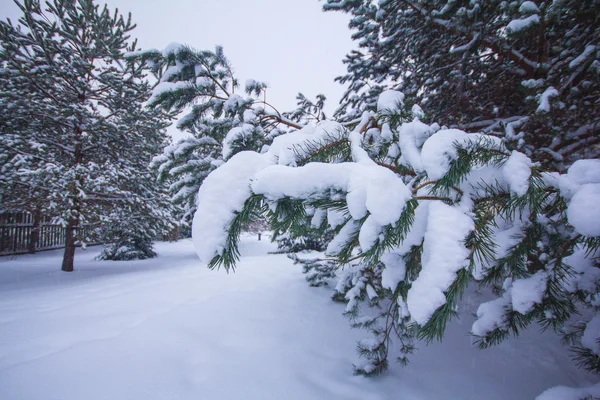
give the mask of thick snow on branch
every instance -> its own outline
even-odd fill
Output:
[[[307,127],[301,130],[276,138],[266,155],[253,152],[241,152],[235,155],[206,178],[200,188],[198,196],[198,209],[194,217],[192,232],[195,248],[201,260],[208,263],[217,255],[221,255],[226,246],[227,230],[234,218],[236,213],[242,209],[245,202],[250,195],[250,184],[259,171],[278,163],[295,165],[296,160],[303,155],[304,144],[321,141],[338,132],[343,132],[343,128],[339,124],[332,122],[318,123],[316,127]],[[240,136],[235,131],[229,138],[229,143]]]
[[[592,45],[589,45],[584,49],[583,53],[569,63],[569,67],[570,69],[574,69],[585,62],[594,52],[596,50],[596,46]]]
[[[550,102],[550,98],[559,96],[559,92],[553,87],[548,87],[540,97],[539,101],[539,105],[536,112],[540,113],[543,112],[550,112],[551,108]]]
[[[271,166],[257,173],[252,185],[253,192],[274,200],[286,197],[301,199],[320,198],[330,194],[332,190],[347,193],[346,197],[348,208],[353,219],[358,220],[362,218],[369,212],[377,223],[382,226],[391,224],[398,220],[406,203],[412,196],[410,191],[400,178],[387,168],[376,166],[367,166],[355,163],[328,164],[324,163],[311,163],[305,166],[296,168],[279,165]]]
[[[511,293],[510,289],[502,295],[504,296],[491,301],[482,303],[478,308],[476,315],[477,315],[477,319],[472,326],[472,332],[474,335],[483,336],[497,328],[504,328],[504,317],[506,310],[510,308],[511,300]]]
[[[524,315],[531,311],[534,305],[541,303],[545,291],[548,278],[547,272],[543,271],[538,271],[537,273],[527,278],[515,280],[512,285],[512,308],[516,311]]]
[[[275,138],[271,146],[265,154],[235,156],[206,180],[200,191],[198,207],[199,213],[194,223],[194,236],[202,239],[196,240],[199,254],[206,261],[223,251],[228,225],[233,219],[233,215],[225,216],[241,209],[251,190],[272,200],[288,197],[307,200],[330,197],[334,193],[344,193],[351,219],[358,221],[369,214],[368,223],[362,225],[359,237],[362,250],[367,251],[377,240],[383,227],[397,222],[412,194],[401,178],[390,170],[374,163],[361,146],[361,136],[358,130],[349,133],[338,123],[326,121]],[[403,162],[418,172],[425,171],[430,179],[439,179],[447,173],[451,163],[458,155],[455,145],[468,145],[480,139],[484,135],[467,133],[454,129],[438,130],[437,125],[429,126],[416,120],[400,127],[400,144]],[[461,189],[470,193],[481,183],[504,185],[517,195],[524,195],[529,187],[531,160],[521,153],[513,152],[501,168],[490,166],[473,170],[461,185]],[[334,164],[310,163],[301,167],[296,166],[314,149],[345,137],[350,140],[354,162]],[[469,220],[467,231],[473,225],[470,219],[456,209],[441,204],[433,207],[450,209],[441,221],[453,219],[450,223]],[[241,129],[231,131],[225,141],[223,154],[227,157],[230,142],[244,134]],[[489,137],[492,145],[504,150],[500,139]],[[428,318],[435,309],[421,312],[420,321]],[[463,240],[466,235],[458,225],[454,232]],[[381,96],[400,98],[395,91]],[[432,225],[428,229],[430,237],[436,231]],[[362,122],[368,123],[370,114],[366,113]],[[443,285],[438,287],[438,295],[443,294]],[[456,240],[450,236],[446,238],[456,244]],[[431,304],[441,304],[438,299]]]
[[[570,202],[567,211],[567,217],[569,222],[575,229],[580,234],[591,237],[596,237],[600,236],[600,206],[600,184],[587,184],[575,193]]]
[[[402,154],[402,161],[413,168],[417,172],[421,172],[424,170],[421,158],[421,153],[420,149],[433,130],[431,127],[417,120],[404,124],[400,127],[399,138],[399,143]]]
[[[421,156],[421,162],[429,178],[433,180],[439,179],[447,173],[450,167],[450,161],[459,157],[454,144],[464,144],[477,139],[477,135],[470,135],[461,130],[456,129],[440,130],[427,140],[423,146]]]
[[[540,20],[539,15],[534,14],[530,16],[522,19],[516,19],[511,21],[507,26],[507,30],[510,32],[517,32],[526,29],[535,24],[538,24]]]
[[[233,149],[232,150],[232,145],[234,141],[239,140],[243,140],[252,134],[254,130],[254,126],[250,124],[244,124],[241,126],[235,127],[229,131],[223,141],[223,147],[222,152],[224,160],[225,159],[229,158]]]
[[[511,191],[519,196],[523,196],[529,188],[529,181],[531,174],[532,161],[525,155],[517,151],[513,151],[504,165],[502,169],[503,174],[510,187]]]
[[[467,266],[470,252],[464,245],[464,241],[469,233],[474,229],[474,221],[458,209],[440,202],[432,202],[429,206],[429,213],[422,258],[422,270],[418,277],[413,283],[407,297],[408,308],[414,321],[421,325],[426,324],[437,309],[446,303],[446,297],[444,293],[456,278],[458,271]]]
[[[404,105],[404,99],[405,95],[401,92],[392,90],[386,90],[380,94],[377,104],[378,111],[391,110],[395,110]]]
[[[148,101],[148,104],[152,104],[154,102],[164,93],[172,91],[176,91],[182,89],[191,88],[194,86],[188,82],[179,81],[177,82],[161,82],[153,89],[152,95]]]
[[[600,160],[592,159],[594,160],[578,160],[570,167],[567,173],[560,176],[558,182],[561,193],[566,199],[571,199],[567,209],[567,217],[569,222],[575,229],[579,233],[586,236],[595,237],[600,236],[600,209],[597,204],[600,204]]]
[[[193,220],[192,235],[197,254],[202,261],[209,262],[216,256],[221,254],[225,248],[227,236],[227,227],[231,224],[236,212],[241,211],[247,198],[251,195],[249,184],[257,171],[266,167],[269,163],[264,156],[255,152],[245,151],[237,154],[219,168],[212,172],[204,181],[198,192],[198,208]]]
[[[336,138],[342,138],[345,133],[345,129],[338,123],[331,121],[323,121],[314,126],[308,125],[299,130],[276,137],[271,145],[267,154],[269,161],[273,164],[292,166],[296,166],[296,163],[304,158],[310,153],[309,149],[311,144],[314,145]]]
[[[456,146],[467,147],[471,144],[479,143],[490,147],[496,150],[508,152],[500,138],[481,134],[469,134],[459,129],[443,129],[430,136],[423,145],[419,156],[419,151],[413,143],[414,132],[420,131],[420,137],[426,137],[426,126],[431,132],[431,128],[422,123],[416,130],[418,120],[401,127],[401,138],[400,142],[403,153],[403,161],[409,161],[410,166],[417,171],[424,170],[430,179],[435,180],[440,179],[448,173],[452,161],[458,159],[458,152]],[[469,191],[484,184],[490,185],[499,184],[505,186],[513,193],[519,196],[523,196],[529,188],[529,179],[531,175],[532,161],[525,155],[517,151],[513,151],[501,167],[489,166],[473,169],[460,188]],[[406,134],[403,143],[402,134],[406,130]],[[486,138],[486,142],[481,142],[482,138]]]

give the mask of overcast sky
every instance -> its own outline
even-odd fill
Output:
[[[321,92],[328,98],[327,109],[331,115],[343,93],[343,87],[332,80],[346,71],[341,59],[354,46],[350,38],[351,33],[347,27],[348,16],[338,12],[322,12],[322,1],[315,0],[109,0],[109,7],[118,7],[121,12],[131,12],[137,27],[133,33],[142,49],[155,48],[162,49],[172,42],[187,44],[198,49],[213,49],[215,45],[222,45],[242,84],[249,78],[267,82],[269,86],[267,93],[268,101],[282,111],[295,108],[295,96],[300,91],[310,98]],[[21,13],[11,0],[0,0],[0,16],[4,19],[10,17],[14,21]]]

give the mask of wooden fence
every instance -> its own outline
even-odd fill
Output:
[[[51,218],[43,216],[37,216],[31,213],[25,212],[19,213],[0,213],[0,255],[9,255],[31,253],[38,251],[60,248],[65,246],[65,240],[66,228],[59,224],[52,223]],[[87,226],[79,228],[82,237],[85,237]]]

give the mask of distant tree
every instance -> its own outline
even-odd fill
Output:
[[[149,234],[159,231],[170,223],[164,212],[164,195],[150,177],[148,163],[164,144],[167,115],[161,111],[142,107],[150,95],[151,88],[145,77],[145,68],[143,64],[125,60],[124,54],[137,48],[128,35],[136,25],[116,11],[112,12],[105,6],[101,8],[91,0],[51,0],[42,5],[39,0],[16,2],[23,14],[16,25],[10,20],[0,22],[0,104],[3,111],[0,117],[0,144],[2,168],[2,192],[16,190],[3,197],[3,207],[11,205],[17,208],[29,202],[60,220],[66,227],[66,243],[62,271],[72,271],[76,243],[87,240],[79,234],[80,225],[91,222],[99,222],[109,230],[103,233],[121,248],[125,246],[142,247],[145,256],[151,255],[148,249],[152,239]]]
[[[318,101],[314,104],[300,93],[298,97],[298,109],[290,113],[282,113],[266,101],[267,84],[250,79],[246,81],[244,89],[240,94],[239,82],[221,47],[217,47],[214,51],[196,50],[184,45],[172,44],[163,51],[150,50],[131,53],[130,58],[144,62],[151,67],[158,81],[149,105],[157,109],[184,114],[176,126],[190,136],[164,149],[163,154],[153,158],[152,167],[158,175],[158,183],[168,185],[173,203],[182,208],[181,223],[190,224],[196,209],[197,193],[206,176],[239,151],[247,150],[260,151],[268,147],[273,138],[284,132],[301,128],[308,120],[325,118],[322,112],[325,99],[323,95],[317,96]]]

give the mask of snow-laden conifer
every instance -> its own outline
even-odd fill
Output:
[[[375,111],[379,94],[389,88],[400,90],[426,108],[431,121],[469,131],[480,131],[504,138],[508,147],[519,151],[548,167],[564,172],[578,158],[597,158],[599,154],[600,113],[597,103],[600,86],[600,27],[600,4],[594,0],[540,1],[513,1],[491,0],[457,1],[453,0],[351,1],[328,0],[324,5],[324,10],[345,12],[351,16],[350,27],[359,49],[348,54],[344,60],[348,73],[336,79],[348,87],[335,116],[349,121],[357,118],[365,111]]]
[[[129,58],[142,61],[150,66],[158,81],[148,106],[182,114],[176,127],[190,135],[167,148],[152,161],[152,166],[158,174],[158,183],[167,183],[173,203],[183,208],[182,223],[189,223],[195,213],[198,189],[208,174],[238,152],[246,150],[260,151],[266,150],[274,137],[290,129],[300,129],[310,118],[324,118],[322,111],[325,96],[319,95],[315,105],[300,93],[298,97],[299,108],[293,112],[283,114],[266,100],[267,84],[251,79],[246,80],[243,89],[221,47],[217,47],[214,51],[193,49],[188,46],[173,43],[162,51],[152,50],[128,53]]]
[[[91,0],[54,0],[43,3],[38,0],[28,0],[17,3],[24,15],[16,22],[0,21],[0,102],[2,110],[0,129],[2,208],[37,211],[55,218],[66,226],[66,247],[62,270],[72,271],[75,245],[92,239],[83,237],[79,228],[84,224],[91,224],[99,230],[101,240],[112,243],[103,257],[114,259],[126,254],[147,257],[152,255],[151,243],[155,236],[166,229],[170,221],[165,195],[154,182],[148,167],[151,158],[160,151],[165,139],[166,116],[161,110],[150,110],[144,106],[150,95],[151,88],[145,77],[145,65],[125,60],[124,53],[137,49],[129,34],[135,26],[129,18],[97,5]]]
[[[358,344],[363,361],[355,365],[358,373],[371,374],[386,370],[390,343],[399,339],[399,360],[406,363],[416,340],[441,340],[447,325],[456,315],[466,288],[474,287],[488,294],[489,301],[482,300],[471,332],[481,348],[493,345],[533,324],[566,335],[583,366],[598,371],[597,333],[593,333],[597,288],[600,220],[594,211],[582,205],[600,201],[596,189],[600,182],[597,160],[579,160],[563,174],[540,165],[491,134],[466,132],[420,121],[425,115],[419,106],[408,112],[403,93],[386,92],[378,100],[379,112],[365,112],[359,122],[344,125],[327,120],[275,138],[266,154],[243,150],[206,178],[199,192],[193,232],[197,254],[212,267],[233,268],[238,257],[237,240],[241,226],[253,210],[264,209],[274,226],[303,231],[308,212],[326,220],[317,230],[335,229],[336,234],[327,247],[324,260],[295,256],[296,261],[304,264],[312,284],[319,285],[337,275],[334,298],[347,303],[346,312],[354,325],[370,329],[371,336]]]

